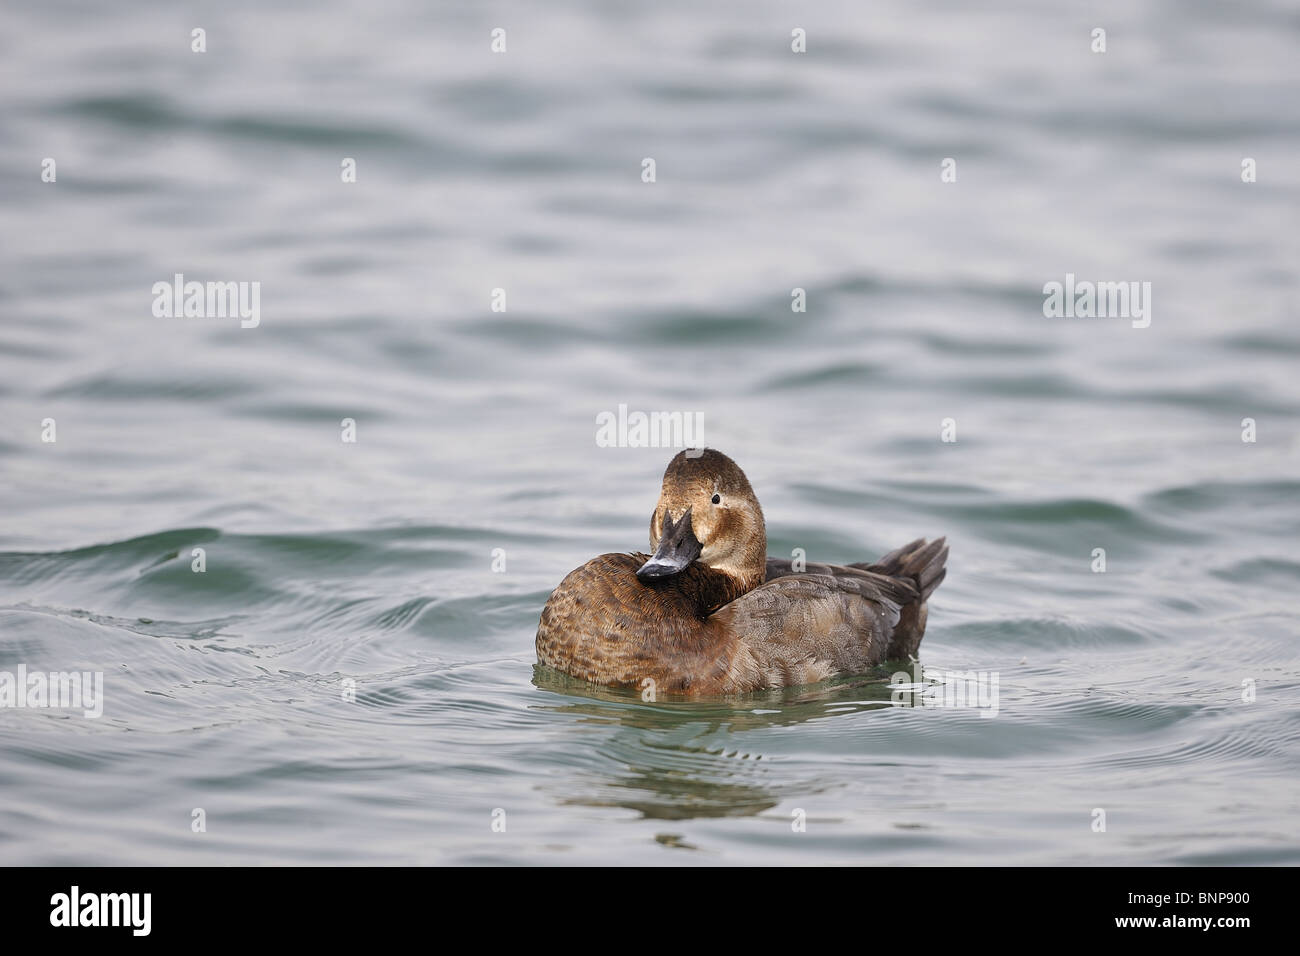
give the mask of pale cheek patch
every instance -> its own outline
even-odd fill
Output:
[[[711,568],[730,573],[738,573],[742,571],[743,558],[744,554],[743,548],[724,548],[714,543],[702,547],[700,560]],[[738,542],[732,541],[733,546]]]

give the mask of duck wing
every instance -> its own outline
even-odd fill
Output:
[[[885,660],[904,607],[920,598],[918,590],[910,581],[862,569],[825,565],[808,565],[805,571],[778,576],[718,610],[709,621],[736,642],[727,675],[730,691],[815,683],[839,673],[860,673]]]

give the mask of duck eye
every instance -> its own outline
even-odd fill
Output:
[[[711,502],[715,505],[719,504],[721,499],[719,494],[715,493],[712,497]]]

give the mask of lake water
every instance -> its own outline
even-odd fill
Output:
[[[50,4],[5,7],[0,23],[0,670],[103,672],[103,716],[65,709],[0,708],[0,864],[701,863],[1300,863],[1299,509],[1300,13],[1291,2],[993,3],[654,4],[635,12],[600,3],[390,3]],[[705,439],[745,467],[767,513],[771,554],[834,562],[865,560],[918,536],[948,535],[952,552],[920,655],[927,670],[996,673],[999,710],[897,705],[883,675],[738,699],[684,702],[593,690],[535,669],[534,628],[550,588],[595,553],[641,549],[669,449],[598,447],[595,418],[620,406],[702,415]],[[1076,280],[1151,283],[1145,318],[1044,317],[1044,284]],[[154,316],[154,283],[259,282],[259,319]]]

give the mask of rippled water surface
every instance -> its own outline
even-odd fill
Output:
[[[652,4],[392,3],[50,4],[5,7],[0,25],[0,669],[103,671],[104,716],[45,709],[0,709],[0,863],[1298,863],[1300,525],[1297,235],[1300,207],[1300,14],[1290,2],[995,3]],[[895,706],[882,674],[739,699],[648,703],[534,668],[539,608],[562,575],[597,552],[641,549],[668,450],[596,447],[595,416],[622,405],[703,414],[706,440],[746,468],[767,513],[771,554],[863,561],[915,537],[947,534],[953,551],[920,655],[927,669],[997,672],[999,711]],[[261,282],[261,322],[153,317],[151,286],[173,277]],[[1151,320],[1044,318],[1042,286],[1065,277],[1153,283]],[[507,29],[507,53],[490,53],[492,28]],[[793,28],[807,30],[808,53],[789,51]],[[207,53],[190,52],[192,28],[207,30]],[[1089,51],[1095,26],[1107,28],[1107,52]],[[340,182],[343,158],[356,159],[357,183]]]

